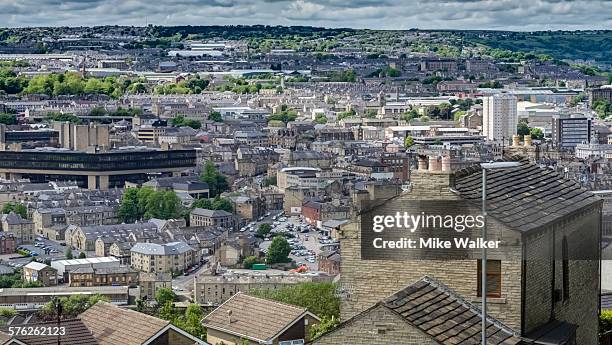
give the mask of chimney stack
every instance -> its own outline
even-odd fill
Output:
[[[426,171],[428,167],[427,166],[427,162],[425,156],[418,155],[418,170],[421,171]]]
[[[520,146],[520,136],[518,135],[513,135],[512,137],[513,143],[512,147],[516,147]]]
[[[431,156],[429,156],[429,170],[430,172],[439,171],[441,170],[441,162],[439,161],[437,156],[433,155]]]
[[[527,147],[531,147],[532,145],[532,140],[531,135],[525,135],[524,138],[524,146]]]
[[[450,156],[444,156],[442,157],[441,170],[444,172],[451,172],[451,160]]]

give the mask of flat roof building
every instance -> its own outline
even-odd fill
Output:
[[[29,178],[31,182],[67,181],[65,180],[75,181],[82,187],[86,187],[90,189],[105,189],[123,186],[126,181],[141,183],[147,181],[147,174],[155,173],[164,174],[176,174],[196,166],[196,151],[184,149],[176,150],[164,150],[141,147],[125,147],[120,149],[101,152],[91,152],[49,148],[15,151],[3,151],[0,155],[0,176],[8,179]]]

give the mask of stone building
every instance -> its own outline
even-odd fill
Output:
[[[131,249],[131,266],[135,269],[144,272],[181,272],[192,266],[199,261],[199,256],[197,252],[187,244],[183,242],[175,242],[166,244],[144,243],[136,243]]]
[[[480,327],[481,321],[480,310],[468,303],[446,287],[428,277],[424,278],[377,303],[342,324],[336,329],[312,342],[313,345],[350,344],[369,344],[386,345],[409,344],[431,345],[446,344],[479,344],[481,339]],[[516,345],[520,343],[520,339],[512,330],[493,318],[488,318],[490,325],[487,343],[497,345]]]
[[[11,213],[2,215],[0,219],[0,229],[4,232],[9,232],[14,234],[18,244],[25,243],[29,243],[33,241],[34,237],[34,223],[30,220],[23,218],[19,215],[12,212]]]
[[[172,277],[170,273],[162,272],[154,272],[150,273],[144,272],[140,272],[139,278],[140,294],[140,299],[154,300],[157,292],[158,291],[163,288],[168,289],[172,288]]]
[[[44,286],[54,286],[58,284],[57,270],[54,268],[45,264],[33,261],[29,263],[22,268],[22,279],[26,282],[30,282],[39,281]]]
[[[118,285],[124,286],[126,285],[138,285],[139,272],[132,269],[126,266],[121,266],[117,267],[105,267],[101,268],[85,267],[78,268],[68,273],[69,281],[69,286],[73,287],[94,286],[107,286]]]
[[[235,217],[233,214],[223,210],[211,210],[199,208],[195,208],[195,209],[191,211],[190,218],[190,226],[205,227],[219,227],[231,229],[235,229]]]
[[[96,241],[101,237],[107,237],[117,242],[149,242],[163,240],[162,234],[159,233],[156,224],[149,222],[143,223],[103,225],[95,226],[79,226],[69,225],[65,232],[66,244],[75,247],[81,251],[96,251]],[[105,244],[106,250],[108,249]]]
[[[522,161],[519,167],[490,171],[487,178],[488,204],[487,230],[491,239],[498,239],[507,244],[498,250],[489,250],[487,270],[488,282],[488,313],[516,334],[527,337],[539,331],[546,333],[548,327],[557,323],[575,337],[577,344],[597,344],[599,285],[599,234],[601,227],[602,202],[572,181],[565,180],[555,172]],[[387,259],[377,260],[362,260],[362,237],[369,232],[361,228],[360,217],[341,228],[341,288],[344,293],[341,310],[343,320],[350,319],[396,292],[428,276],[446,286],[463,299],[478,307],[480,298],[480,257],[477,251],[471,252],[465,259],[439,260],[416,259],[396,261]],[[419,171],[412,173],[410,189],[383,204],[388,212],[402,211],[408,205],[430,200],[452,201],[479,210],[481,195],[481,169],[477,166],[452,173],[447,166],[441,166],[432,159],[429,165],[422,157],[419,162]],[[424,344],[419,341],[407,340],[396,344]],[[365,340],[354,344],[370,344]]]
[[[201,275],[194,279],[194,292],[195,302],[201,305],[218,306],[239,292],[247,292],[253,289],[269,289],[273,290],[294,284],[312,281],[311,277],[296,274],[292,275],[277,275],[252,272],[253,273],[242,274],[228,273],[221,275],[212,276],[206,275]]]
[[[309,340],[310,328],[321,320],[306,309],[287,304],[271,301],[241,293],[237,293],[230,299],[206,316],[202,321],[203,325],[207,330],[207,342],[211,344],[246,344],[250,345],[265,344],[297,345],[302,344]]]

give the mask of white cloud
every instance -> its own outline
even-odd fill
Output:
[[[612,27],[612,1],[608,0],[429,0],[425,1],[397,0],[184,0],[167,1],[126,0],[23,0],[16,2],[0,2],[0,26],[67,26],[116,24],[125,25],[142,25],[149,23],[164,25],[213,25],[236,24],[297,25],[383,29],[404,29],[408,28],[437,29],[507,29],[511,30],[604,29]]]

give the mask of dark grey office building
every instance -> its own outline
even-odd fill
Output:
[[[592,135],[592,119],[587,117],[557,116],[559,117],[553,117],[552,122],[552,140],[554,146],[563,149],[574,149],[576,145],[585,142],[590,142]]]

